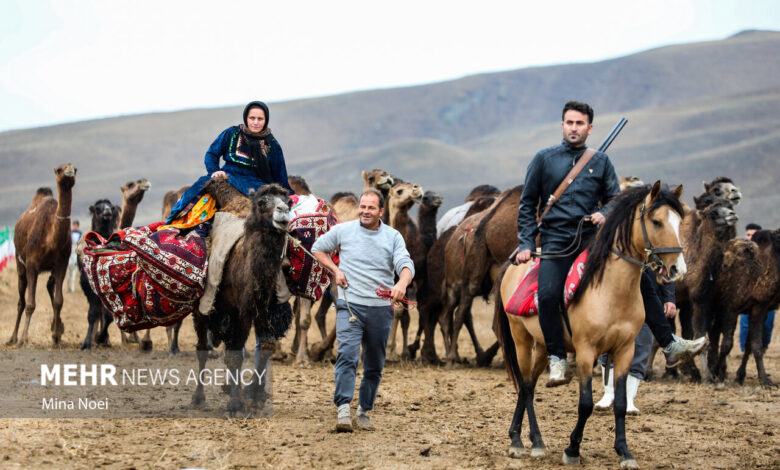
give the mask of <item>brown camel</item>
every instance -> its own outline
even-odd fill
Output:
[[[374,169],[369,172],[363,171],[361,175],[364,182],[364,190],[371,188],[379,190],[387,203],[390,191],[394,184],[404,182],[389,174],[387,171],[379,169]],[[390,217],[389,210],[386,210],[382,219],[384,223],[390,223]]]
[[[425,266],[427,251],[422,235],[417,225],[409,216],[409,211],[414,205],[422,201],[424,191],[420,185],[411,183],[398,183],[391,188],[386,204],[389,215],[389,225],[396,229],[402,236],[415,267],[415,274],[412,285],[407,290],[407,297],[416,299],[416,294],[425,275]],[[391,361],[399,359],[395,349],[395,340],[399,322],[402,330],[402,340],[401,359],[408,360],[410,356],[408,345],[408,331],[410,320],[409,311],[401,306],[394,308],[394,316],[387,348],[387,360]],[[388,289],[393,286],[383,286]]]
[[[122,209],[119,222],[119,229],[131,227],[135,217],[137,209],[145,194],[151,187],[151,183],[144,178],[134,181],[129,181],[120,187],[122,194]]]
[[[620,177],[619,182],[620,190],[622,191],[629,188],[639,187],[645,184],[639,177],[635,176],[628,176],[624,177]]]
[[[451,364],[460,360],[457,350],[457,340],[460,328],[466,322],[472,322],[471,305],[475,296],[480,295],[487,299],[503,264],[517,246],[517,213],[523,186],[518,186],[504,192],[491,206],[488,210],[466,219],[457,227],[445,250],[445,272],[444,305],[440,319],[445,335],[448,351],[446,361]],[[496,342],[487,350],[483,350],[476,337],[472,334],[478,365],[485,366],[490,364],[498,349],[500,343]],[[457,315],[453,315],[457,307]]]
[[[243,358],[242,350],[253,325],[259,336],[264,339],[263,344],[268,345],[285,334],[292,320],[289,309],[278,308],[275,303],[274,286],[281,264],[283,248],[287,242],[286,235],[287,226],[290,220],[290,201],[285,190],[277,184],[263,186],[251,196],[250,213],[246,219],[244,235],[232,249],[225,266],[223,276],[214,304],[214,312],[206,317],[195,310],[193,318],[198,339],[196,348],[200,373],[204,368],[208,355],[207,332],[211,330],[216,344],[225,342],[225,363],[227,368],[235,373],[240,369]],[[264,402],[265,367],[273,347],[263,350],[266,354],[256,355],[255,366],[256,373],[247,391],[255,403]],[[228,183],[225,178],[216,178],[208,182],[205,188],[215,199],[219,208],[230,204],[225,198],[246,198]],[[233,413],[243,411],[244,407],[241,397],[240,380],[229,386],[230,397],[226,411]],[[206,402],[203,387],[199,382],[193,395],[192,404],[198,406]]]
[[[421,349],[421,359],[425,364],[437,365],[441,364],[435,349],[434,334],[438,319],[443,307],[442,292],[445,270],[445,248],[456,228],[452,227],[447,230],[434,242],[429,251],[426,260],[427,280],[425,284],[426,288],[418,296],[418,310],[423,323],[424,338]],[[469,208],[464,218],[468,218],[485,210],[492,205],[496,198],[487,196],[478,198]],[[418,330],[418,339],[408,347],[413,358],[419,346],[420,336]],[[473,322],[466,322],[469,333],[473,335]]]
[[[18,305],[18,314],[13,333],[7,345],[16,344],[21,317],[25,312],[25,325],[17,344],[22,345],[28,341],[28,333],[31,317],[36,307],[35,298],[38,274],[50,270],[53,281],[52,289],[47,289],[52,303],[53,313],[51,328],[54,345],[59,344],[64,328],[60,315],[63,302],[62,286],[71,252],[70,221],[72,194],[77,170],[70,162],[54,168],[59,199],[54,199],[50,190],[40,190],[34,197],[31,205],[18,219],[14,229],[14,245],[16,249],[19,300]]]
[[[171,190],[165,193],[163,198],[162,215],[162,220],[166,220],[170,214],[173,207],[178,201],[187,189],[189,189],[189,186],[184,186],[177,190]]]

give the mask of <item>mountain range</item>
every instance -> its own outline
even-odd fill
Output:
[[[302,175],[318,195],[326,199],[335,191],[361,191],[360,171],[381,168],[444,196],[443,210],[458,205],[473,186],[489,183],[503,189],[522,183],[526,167],[536,151],[561,141],[560,111],[564,102],[573,99],[589,102],[597,112],[589,144],[596,147],[621,116],[629,123],[608,151],[619,175],[635,175],[650,183],[656,179],[684,185],[686,203],[702,191],[702,181],[729,175],[743,191],[743,203],[737,207],[741,227],[754,220],[769,228],[780,228],[780,191],[776,188],[780,173],[776,153],[780,147],[780,49],[780,31],[746,31],[722,40],[669,46],[598,62],[537,67],[470,76],[445,82],[408,87],[365,91],[318,98],[270,103],[270,126],[284,150],[288,173]],[[203,154],[215,137],[225,128],[239,123],[243,105],[125,116],[0,133],[0,225],[12,225],[31,200],[37,187],[54,185],[53,166],[70,161],[78,168],[72,215],[89,226],[88,205],[101,197],[120,203],[119,185],[145,176],[154,185],[139,207],[136,224],[159,220],[163,193],[190,183],[204,173]]]

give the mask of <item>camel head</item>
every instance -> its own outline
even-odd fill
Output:
[[[640,187],[644,185],[644,183],[639,177],[635,176],[627,176],[625,177],[620,177],[619,182],[620,190],[622,191],[628,188]]]
[[[288,175],[288,183],[293,190],[294,194],[303,196],[307,196],[312,194],[309,186],[305,179],[301,176],[295,175]]]
[[[89,205],[89,211],[92,215],[92,224],[93,228],[106,224],[115,225],[118,220],[120,213],[120,208],[109,201],[105,199],[97,200],[93,205]]]
[[[143,198],[146,191],[148,191],[151,187],[151,183],[144,178],[134,181],[129,181],[120,187],[124,199],[133,204],[139,204]]]
[[[738,271],[741,275],[758,276],[762,269],[758,256],[758,246],[754,243],[750,241],[742,239],[731,239],[728,243],[724,252],[722,266],[722,272]]]
[[[71,163],[67,163],[58,166],[53,169],[55,174],[58,187],[66,189],[69,189],[73,187],[75,183],[75,178],[77,170]]]
[[[729,177],[719,177],[714,179],[709,183],[705,182],[703,183],[705,192],[713,195],[718,198],[730,201],[734,207],[741,202],[742,195],[739,187],[737,187]]]
[[[291,219],[291,214],[290,210],[292,203],[287,191],[277,184],[263,185],[259,190],[250,194],[251,202],[251,212],[247,219],[247,228],[256,227],[271,226],[278,231],[285,232]]]
[[[725,200],[717,200],[709,205],[701,211],[701,215],[705,218],[712,220],[717,227],[724,229],[734,227],[737,223],[739,219],[732,207],[731,203]]]
[[[394,185],[391,189],[389,196],[388,206],[399,208],[410,208],[415,203],[421,203],[424,193],[424,191],[420,185],[412,183],[400,183]]]
[[[364,190],[366,189],[373,188],[381,190],[388,190],[394,185],[394,178],[389,173],[384,170],[378,169],[374,169],[367,173],[368,172],[362,171],[362,176],[364,183]]]
[[[425,191],[422,200],[421,204],[425,206],[434,207],[440,207],[443,202],[443,198],[436,193],[432,191]]]
[[[465,198],[464,203],[466,202],[475,201],[481,197],[498,197],[502,192],[496,187],[492,185],[484,184],[486,185],[480,185],[472,189],[468,196]]]

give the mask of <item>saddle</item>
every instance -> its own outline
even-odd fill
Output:
[[[538,277],[539,259],[537,258],[530,263],[521,278],[514,292],[504,306],[507,313],[520,316],[532,316],[538,314]],[[573,298],[583,274],[587,257],[587,249],[576,258],[567,275],[563,293],[564,305],[567,309],[570,303]]]

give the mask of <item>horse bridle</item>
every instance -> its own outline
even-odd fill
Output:
[[[653,247],[649,239],[646,228],[646,224],[644,219],[645,209],[645,203],[643,202],[640,207],[639,220],[640,218],[642,231],[645,243],[645,248],[644,250],[646,258],[644,262],[636,259],[617,250],[613,246],[612,252],[622,259],[627,261],[640,267],[643,272],[648,269],[660,276],[664,282],[671,282],[670,278],[661,273],[662,268],[668,274],[668,270],[659,256],[659,254],[675,253],[683,253],[683,247]]]

